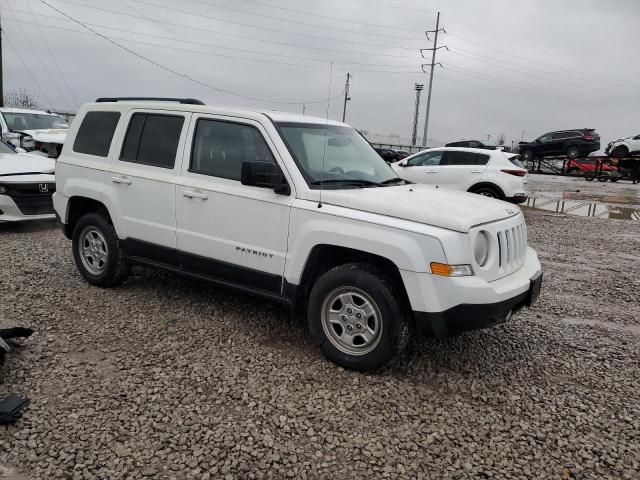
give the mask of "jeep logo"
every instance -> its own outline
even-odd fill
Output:
[[[40,193],[47,193],[49,190],[49,185],[45,183],[43,184],[38,184],[38,188]]]

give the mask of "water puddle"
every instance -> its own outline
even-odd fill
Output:
[[[522,206],[528,207],[536,210],[587,217],[624,220],[628,220],[636,222],[640,222],[640,205],[626,204],[609,199],[609,203],[603,203],[599,201],[594,201],[593,197],[582,199],[572,198],[573,192],[563,192],[561,198],[537,197],[530,197]],[[621,200],[630,197],[620,197]]]

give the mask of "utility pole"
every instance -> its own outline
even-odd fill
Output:
[[[425,85],[421,84],[415,83],[416,98],[414,118],[413,122],[412,137],[412,141],[411,146],[415,146],[417,142],[417,132],[419,116],[419,109],[421,93]]]
[[[302,104],[302,115],[305,115],[306,109],[306,104]]]
[[[423,51],[428,50],[432,51],[432,59],[431,64],[426,64],[422,65],[423,72],[426,65],[430,66],[430,78],[429,83],[427,104],[425,118],[424,130],[422,142],[422,146],[426,148],[428,131],[430,110],[432,93],[433,80],[435,65],[437,64],[435,60],[437,50],[441,48],[448,48],[445,46],[438,47],[437,43],[438,41],[438,35],[440,31],[447,32],[439,27],[440,12],[438,11],[435,30],[431,31],[426,31],[427,39],[429,33],[435,33],[433,48],[421,49],[420,51],[423,56]]]
[[[342,122],[345,122],[346,114],[347,102],[351,100],[350,95],[349,97],[350,78],[352,77],[350,73],[347,73],[345,87],[345,91],[344,104],[343,109]]]

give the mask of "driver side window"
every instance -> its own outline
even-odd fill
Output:
[[[441,164],[441,160],[444,152],[440,151],[435,152],[428,152],[424,154],[416,156],[408,161],[407,166],[437,166]]]
[[[539,138],[540,143],[541,142],[547,142],[551,140],[551,135],[546,135]]]

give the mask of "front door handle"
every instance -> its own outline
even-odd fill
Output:
[[[483,173],[483,170],[473,170],[475,171],[471,171],[470,173]]]
[[[132,184],[131,178],[130,180],[129,178],[122,176],[115,176],[111,178],[114,183],[116,183],[128,185]]]
[[[436,170],[427,170],[426,173],[433,174],[438,173],[438,171]]]
[[[206,200],[208,199],[208,195],[204,193],[197,191],[188,191],[188,190],[183,192],[183,195],[188,198],[195,198],[199,199]]]

